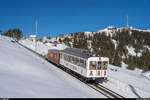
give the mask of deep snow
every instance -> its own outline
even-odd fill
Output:
[[[142,70],[137,69],[133,71],[126,69],[125,63],[124,65],[123,63],[124,67],[120,67],[122,68],[116,66],[110,65],[109,64],[108,71],[108,80],[110,80],[106,83],[103,83],[103,85],[122,95],[126,97],[133,98],[150,98],[150,72],[144,73],[142,73]],[[118,71],[115,71],[116,70]]]
[[[22,47],[16,43],[14,43],[10,42],[10,39],[6,37],[2,37],[1,39],[0,37],[0,97],[5,98],[33,98],[31,97],[38,98],[43,98],[47,97],[54,98],[98,98],[105,98],[104,96],[86,85],[82,83],[68,74],[51,64],[29,51]]]

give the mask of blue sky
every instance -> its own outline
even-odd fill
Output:
[[[64,34],[73,32],[88,31],[96,31],[100,29],[102,29],[108,26],[111,26],[122,27],[126,26],[126,16],[128,13],[129,19],[129,26],[133,26],[134,27],[143,29],[150,28],[150,0],[0,0],[0,29],[4,31],[4,32],[11,28],[11,29],[16,28],[20,28],[23,32],[25,36],[36,33],[35,32],[35,21],[37,18],[38,22],[38,30],[39,34],[38,35],[41,39],[44,35],[48,36],[50,32],[50,36],[56,36],[60,34]]]

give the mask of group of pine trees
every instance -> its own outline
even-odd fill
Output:
[[[23,33],[22,30],[16,28],[14,29],[9,29],[5,32],[4,33],[1,29],[0,32],[0,34],[3,35],[14,38],[14,39],[18,40],[22,38],[23,37]]]
[[[111,62],[109,63],[117,66],[121,66],[121,63],[122,61],[127,64],[129,69],[134,70],[135,68],[139,68],[144,70],[142,71],[146,71],[150,70],[150,60],[149,62],[150,56],[150,50],[147,48],[145,47],[149,47],[150,49],[150,32],[139,31],[135,30],[125,29],[123,30],[114,32],[116,33],[111,35],[106,35],[106,33],[104,32],[95,32],[94,34],[90,35],[85,35],[85,33],[83,32],[77,32],[73,34],[73,33],[68,37],[69,36],[64,36],[62,40],[60,37],[59,42],[62,42],[71,47],[75,48],[86,49],[100,55],[100,56],[104,56],[109,57],[110,61]],[[127,46],[135,48],[136,56],[134,56],[128,53],[128,51]],[[115,47],[115,45],[113,41],[111,40],[115,40],[117,44],[117,47]],[[136,55],[140,52],[142,53],[141,56]],[[89,47],[89,41],[91,41],[91,47]]]

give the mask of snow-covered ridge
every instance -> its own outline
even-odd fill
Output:
[[[125,27],[122,27],[118,28],[114,26],[109,26],[103,29],[101,29],[95,32],[86,31],[83,33],[87,36],[93,36],[93,34],[98,33],[105,33],[108,37],[108,35],[112,36],[114,34],[119,31],[121,32],[121,31],[126,29],[139,31],[146,32],[150,32],[150,30],[149,29],[145,30],[139,29],[132,27],[127,27],[129,28]],[[70,38],[72,36],[70,35],[66,34],[68,35],[63,35],[63,38],[60,36],[61,37],[58,36],[56,40],[56,38],[52,38],[51,41],[54,41],[52,42],[57,41],[60,39],[58,38],[63,39],[64,37],[66,37]],[[130,33],[131,34],[132,34],[131,30]]]
[[[139,29],[132,27],[127,27],[129,28],[125,27],[121,27],[119,28],[112,26],[108,26],[107,28],[100,30],[96,31],[99,32],[108,32],[117,31],[125,29],[136,30],[137,31],[150,32],[150,30],[149,29],[145,30]]]

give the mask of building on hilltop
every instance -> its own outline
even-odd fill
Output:
[[[110,30],[116,30],[117,28],[113,26],[108,26],[107,29]]]
[[[34,41],[35,41],[37,37],[35,36],[37,35],[30,35],[29,38],[29,40]]]

